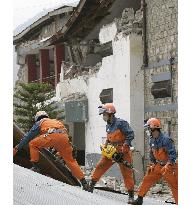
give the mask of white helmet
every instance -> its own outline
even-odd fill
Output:
[[[49,117],[47,113],[44,111],[38,111],[35,116],[35,122],[37,122],[39,118],[39,117],[44,116],[45,117]]]

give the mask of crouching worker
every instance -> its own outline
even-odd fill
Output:
[[[150,158],[151,164],[150,164],[146,174],[143,179],[142,183],[139,188],[138,191],[138,198],[131,204],[138,205],[142,205],[143,203],[143,198],[149,190],[151,186],[153,186],[156,182],[162,178],[168,183],[172,191],[173,196],[177,205],[178,201],[178,167],[176,161],[176,151],[174,145],[173,140],[166,135],[161,132],[161,124],[159,119],[154,118],[150,118],[145,125],[147,129],[147,135],[150,136]]]
[[[84,190],[88,190],[88,184],[85,179],[84,175],[77,162],[74,158],[73,160],[72,151],[72,147],[69,141],[69,137],[68,136],[67,131],[63,123],[55,119],[50,119],[48,115],[45,111],[40,111],[36,113],[35,119],[35,123],[28,133],[24,136],[20,143],[14,148],[13,149],[13,155],[15,155],[17,151],[22,149],[24,145],[29,144],[30,153],[31,161],[33,165],[34,166],[30,169],[37,172],[40,172],[39,163],[38,165],[39,157],[39,149],[44,148],[53,147],[58,151],[60,155],[64,160],[66,164],[69,168],[74,176],[80,181],[82,185]]]
[[[111,103],[107,103],[102,106],[99,106],[99,115],[103,114],[103,120],[108,123],[107,124],[106,126],[107,138],[106,144],[110,144],[114,146],[117,150],[118,153],[123,153],[123,159],[129,161],[127,162],[132,163],[132,154],[130,149],[131,143],[131,142],[134,138],[134,133],[130,126],[129,126],[128,122],[121,119],[115,117],[116,110],[113,104]],[[97,182],[106,171],[115,163],[112,159],[108,159],[107,157],[103,156],[102,157],[98,163],[93,173],[92,174],[90,184],[90,191],[93,192],[94,187]],[[134,198],[134,186],[133,171],[122,163],[118,163],[123,177],[125,186],[128,191],[129,195],[129,198],[128,203],[129,203],[133,202]]]

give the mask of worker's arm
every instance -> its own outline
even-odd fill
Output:
[[[107,139],[105,143],[105,146],[107,146],[110,141]]]
[[[174,164],[176,161],[177,156],[175,147],[172,139],[168,137],[165,139],[165,147],[167,151],[169,158],[169,163]]]
[[[127,121],[122,120],[122,121],[119,122],[118,127],[122,132],[125,136],[125,140],[124,144],[126,144],[130,146],[131,146],[131,142],[134,138],[134,132]]]
[[[26,145],[33,139],[38,135],[40,134],[40,122],[36,122],[38,123],[35,123],[28,133],[24,135],[23,139],[21,140],[18,146],[18,150],[20,150]]]
[[[149,154],[149,158],[151,162],[151,163],[156,164],[156,160],[153,154],[152,150],[150,150]]]

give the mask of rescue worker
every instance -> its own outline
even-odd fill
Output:
[[[27,144],[29,144],[31,161],[33,165],[34,166],[30,169],[37,172],[40,172],[39,163],[38,164],[39,158],[39,149],[44,148],[52,147],[56,149],[64,160],[66,164],[69,168],[74,176],[78,179],[79,179],[82,185],[84,190],[88,190],[88,184],[85,179],[84,175],[76,160],[74,158],[73,160],[72,151],[72,146],[69,141],[69,137],[68,136],[67,131],[63,123],[55,119],[50,119],[48,115],[45,111],[40,111],[36,113],[35,118],[35,123],[28,133],[24,136],[20,143],[14,148],[13,149],[13,155],[14,155],[20,150]]]
[[[106,146],[108,143],[116,147],[118,153],[123,153],[123,159],[126,160],[130,163],[132,163],[132,153],[130,149],[131,145],[131,142],[134,138],[134,133],[127,121],[115,117],[116,110],[113,104],[114,103],[107,103],[103,105],[98,107],[99,109],[99,115],[103,114],[103,119],[106,123],[107,121],[106,129],[107,135]],[[95,169],[93,173],[92,174],[90,184],[90,191],[93,192],[94,187],[97,182],[101,177],[115,162],[110,159],[109,159],[104,156],[102,156]],[[134,198],[134,185],[133,172],[131,169],[120,163],[119,164],[119,165],[124,181],[125,186],[128,191],[129,197],[128,203],[129,203],[133,202]]]
[[[139,197],[131,204],[138,205],[142,205],[143,203],[143,198],[149,190],[151,186],[155,184],[156,182],[162,178],[168,183],[171,188],[173,196],[177,205],[178,201],[178,166],[176,162],[176,152],[174,144],[172,139],[161,131],[161,124],[159,119],[155,118],[150,118],[145,125],[146,131],[148,136],[150,136],[150,142],[149,140],[150,150],[149,156],[151,162],[140,186],[137,193]]]

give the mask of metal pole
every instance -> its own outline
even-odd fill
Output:
[[[143,48],[144,52],[143,57],[143,67],[147,67],[148,65],[148,61],[147,48],[147,44],[146,39],[147,41],[146,36],[147,31],[146,24],[146,9],[147,5],[145,1],[146,0],[141,0],[141,10],[143,13]]]

